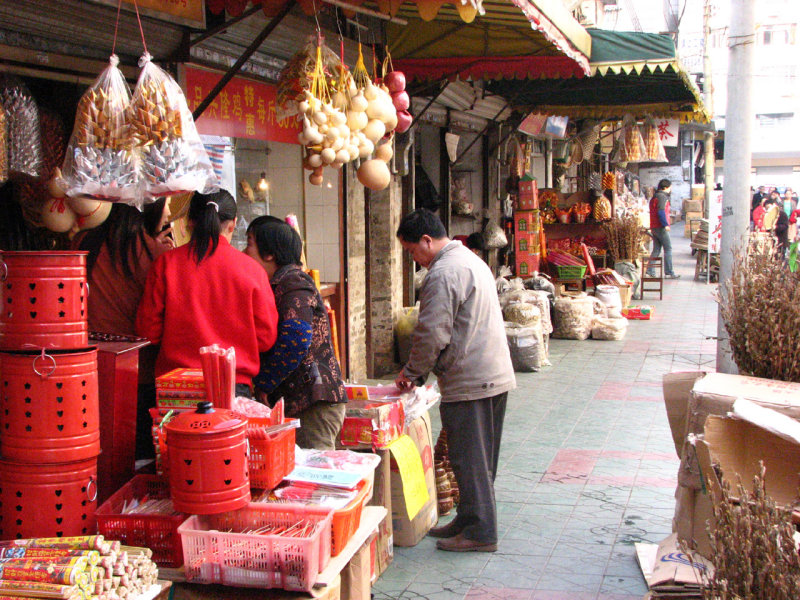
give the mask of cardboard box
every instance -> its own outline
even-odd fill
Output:
[[[425,412],[422,416],[414,420],[408,427],[408,434],[419,452],[422,463],[426,488],[428,493],[428,499],[412,519],[409,519],[404,488],[397,464],[392,457],[390,464],[393,543],[398,546],[415,546],[438,521],[438,508],[433,461],[433,448],[432,431],[429,414]]]
[[[514,211],[514,228],[515,236],[518,236],[522,234],[527,235],[531,234],[535,232],[538,233],[538,211]]]
[[[540,254],[520,251],[516,251],[515,254],[516,277],[529,277],[539,270],[540,266]]]
[[[371,579],[370,540],[367,540],[350,560],[341,573],[341,600],[370,600],[372,580]]]
[[[393,541],[390,454],[388,450],[384,449],[376,452],[381,458],[381,462],[376,469],[374,481],[373,495],[368,504],[375,506],[384,506],[387,510],[387,515],[379,525],[377,534],[371,544],[372,579],[375,580],[386,570],[393,559]]]
[[[276,589],[246,588],[225,586],[217,584],[195,584],[179,582],[172,583],[170,598],[174,600],[341,600],[341,579],[338,575],[331,584],[322,588],[316,588],[310,592],[295,592]]]
[[[536,180],[523,178],[519,182],[518,186],[517,207],[518,210],[534,210],[539,208],[538,203],[538,193]]]
[[[702,212],[687,212],[685,216],[684,235],[685,237],[690,238],[692,234],[692,220],[700,219],[704,216]],[[696,231],[698,226],[696,224],[694,231]]]
[[[398,399],[385,401],[361,400],[350,400],[346,406],[346,413],[340,435],[340,441],[343,447],[370,448],[384,448],[404,434],[405,415],[402,401]]]
[[[156,378],[156,404],[157,408],[177,409],[195,408],[200,401],[206,400],[205,382],[202,369],[178,368]]]
[[[691,188],[691,200],[697,200],[702,201],[705,197],[705,184],[693,184]]]
[[[707,417],[711,415],[726,415],[731,409],[736,398],[744,398],[764,407],[772,409],[800,421],[800,383],[796,383],[721,373],[710,373],[696,380],[691,391],[686,433],[703,434]],[[687,452],[685,445],[678,474],[679,485],[701,489],[700,472],[695,451]]]
[[[707,558],[712,556],[712,548],[708,530],[709,526],[714,526],[714,521],[711,497],[707,490],[703,490],[678,486],[675,493],[676,503],[675,513],[673,519],[673,530],[677,535],[678,539],[685,542],[696,549],[698,553]]]
[[[683,457],[684,447],[686,441],[690,399],[693,386],[697,380],[706,374],[701,371],[693,371],[689,372],[675,372],[664,375],[662,379],[662,387],[666,411],[676,452],[679,458]]]
[[[682,207],[682,214],[686,215],[690,213],[703,213],[703,199],[694,200],[696,199],[684,199]]]

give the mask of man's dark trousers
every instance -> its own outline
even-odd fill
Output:
[[[447,434],[449,459],[455,473],[460,495],[455,523],[465,538],[482,543],[497,543],[497,517],[494,490],[494,482],[497,471],[503,423],[507,400],[507,392],[495,396],[471,401],[443,402],[440,406],[442,426]]]

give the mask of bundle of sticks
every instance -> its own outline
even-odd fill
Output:
[[[56,538],[37,538],[0,541],[0,598],[6,599],[39,598],[70,600],[132,600],[155,585],[158,577],[158,570],[151,558],[153,553],[147,548],[124,546],[118,541],[105,540],[102,535]]]
[[[235,347],[224,349],[214,343],[213,345],[200,348],[200,353],[207,398],[215,407],[228,409],[232,407],[235,394],[236,370]]]

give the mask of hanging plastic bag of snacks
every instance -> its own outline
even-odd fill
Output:
[[[0,102],[5,112],[7,127],[7,143],[8,159],[7,172],[9,177],[19,176],[40,177],[42,164],[42,150],[39,125],[39,111],[36,102],[28,89],[22,81],[15,77],[3,74],[0,78]]]
[[[657,126],[652,118],[648,117],[641,128],[641,132],[645,147],[645,152],[646,160],[653,162],[668,162],[663,144],[660,138]]]
[[[170,75],[153,63],[149,54],[145,53],[138,63],[142,68],[128,111],[128,118],[135,151],[139,154],[140,188],[140,200],[146,201],[172,194],[196,191],[207,193],[214,190],[219,184],[197,130],[182,90]]]
[[[626,116],[623,122],[622,128],[619,134],[617,150],[612,158],[612,162],[620,163],[639,162],[647,160],[645,146],[641,134],[634,118],[630,116]]]
[[[0,106],[0,184],[4,183],[8,178],[8,134],[6,112],[1,103]]]
[[[62,186],[69,197],[82,195],[104,200],[132,202],[136,196],[138,175],[136,157],[132,149],[132,141],[126,112],[130,101],[130,91],[122,73],[118,68],[119,58],[113,54],[109,60],[109,65],[79,100],[73,131],[67,149],[62,169]]]

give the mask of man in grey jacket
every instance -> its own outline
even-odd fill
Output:
[[[446,525],[433,528],[428,535],[441,538],[436,547],[442,550],[464,552],[471,551],[494,552],[497,548],[497,520],[494,488],[507,395],[516,385],[493,275],[486,264],[458,241],[451,241],[438,217],[427,209],[418,209],[402,218],[397,234],[401,244],[418,264],[430,270],[419,293],[420,308],[418,322],[413,334],[409,359],[395,380],[400,389],[423,384],[430,372],[436,373],[442,398],[440,409],[442,425],[448,436],[449,458],[455,473],[460,492],[460,501],[455,519]]]

